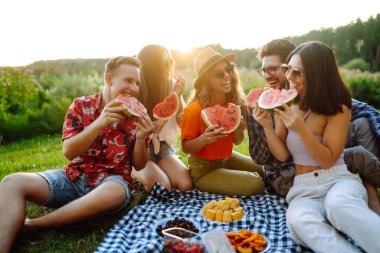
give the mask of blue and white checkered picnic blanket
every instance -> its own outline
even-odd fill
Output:
[[[213,229],[220,226],[226,231],[245,229],[252,231],[257,231],[266,236],[271,242],[271,249],[267,252],[301,252],[301,247],[292,240],[286,225],[286,211],[287,205],[285,199],[279,196],[266,194],[257,196],[245,197],[239,197],[240,202],[245,211],[245,217],[241,220],[229,223],[219,223],[207,221],[201,214],[201,210],[207,202],[214,200],[223,199],[227,196],[207,193],[195,189],[184,193],[174,190],[170,192],[165,189],[160,185],[156,184],[146,202],[142,205],[137,206],[131,210],[120,220],[113,226],[95,252],[134,252],[138,253],[147,252],[161,252],[163,245],[162,239],[152,228],[153,224],[160,219],[176,216],[193,219],[201,225],[203,232]],[[309,252],[305,248],[303,252]]]

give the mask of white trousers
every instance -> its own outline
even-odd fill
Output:
[[[360,252],[358,248],[344,238],[338,231],[340,231],[348,235],[368,253],[380,253],[380,216],[368,208],[366,191],[359,177],[349,172],[345,164],[343,165],[336,165],[329,169],[323,169],[308,173],[296,176],[294,180],[294,185],[290,190],[286,198],[289,205],[287,212],[287,225],[292,237],[296,242],[306,246],[317,252],[334,252],[341,253]]]

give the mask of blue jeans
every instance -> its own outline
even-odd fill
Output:
[[[115,181],[121,184],[125,187],[127,193],[127,197],[125,201],[121,207],[113,213],[120,211],[126,208],[128,204],[132,197],[132,193],[128,184],[121,175],[116,175],[110,176],[101,181],[96,187],[89,186],[85,178],[84,174],[80,175],[75,181],[71,181],[66,175],[65,169],[56,169],[54,170],[49,170],[41,172],[37,172],[37,174],[44,178],[47,182],[49,187],[49,195],[48,199],[44,204],[45,206],[52,207],[59,207],[64,205],[85,195],[103,183],[109,181]]]
[[[160,150],[157,155],[156,153],[155,155],[154,150],[153,144],[154,143],[150,142],[149,147],[149,160],[150,160],[157,164],[158,162],[162,160],[164,156],[171,155],[175,155],[175,151],[173,147],[165,142],[166,141],[160,141]]]

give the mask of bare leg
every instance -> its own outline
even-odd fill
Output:
[[[363,183],[366,189],[368,196],[368,204],[369,208],[375,212],[379,215],[380,215],[380,205],[379,200],[377,194],[377,188],[372,184],[366,180],[363,179]]]
[[[158,164],[166,174],[169,178],[173,188],[176,188],[182,192],[190,190],[193,188],[192,182],[188,168],[183,163],[179,158],[174,155],[165,155]]]
[[[152,190],[153,185],[157,182],[168,190],[172,189],[171,183],[168,177],[162,169],[155,163],[150,160],[149,160],[145,168],[139,171],[136,171],[133,167],[132,173],[132,177],[138,180],[143,184],[146,191],[149,192]]]
[[[123,185],[117,182],[109,181],[102,184],[87,194],[59,208],[48,214],[38,218],[27,220],[25,224],[25,230],[31,230],[53,228],[65,226],[92,219],[93,218],[98,217],[110,212],[118,209],[124,203],[127,193]]]
[[[49,191],[47,182],[40,176],[34,173],[17,173],[8,176],[3,179],[0,184],[0,251],[1,253],[9,251],[19,231],[23,226],[25,218],[25,203],[27,199],[38,204],[44,203],[48,199]]]

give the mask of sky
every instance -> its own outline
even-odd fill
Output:
[[[43,0],[0,0],[0,66],[23,66],[39,60],[48,60],[74,58],[107,58],[123,55],[134,55],[147,44],[159,44],[171,49],[178,49],[185,52],[194,47],[200,47],[212,44],[219,44],[225,48],[237,49],[258,48],[272,39],[305,34],[311,30],[331,27],[334,28],[348,24],[359,18],[363,21],[380,13],[380,4],[378,0],[313,0],[208,0]]]

